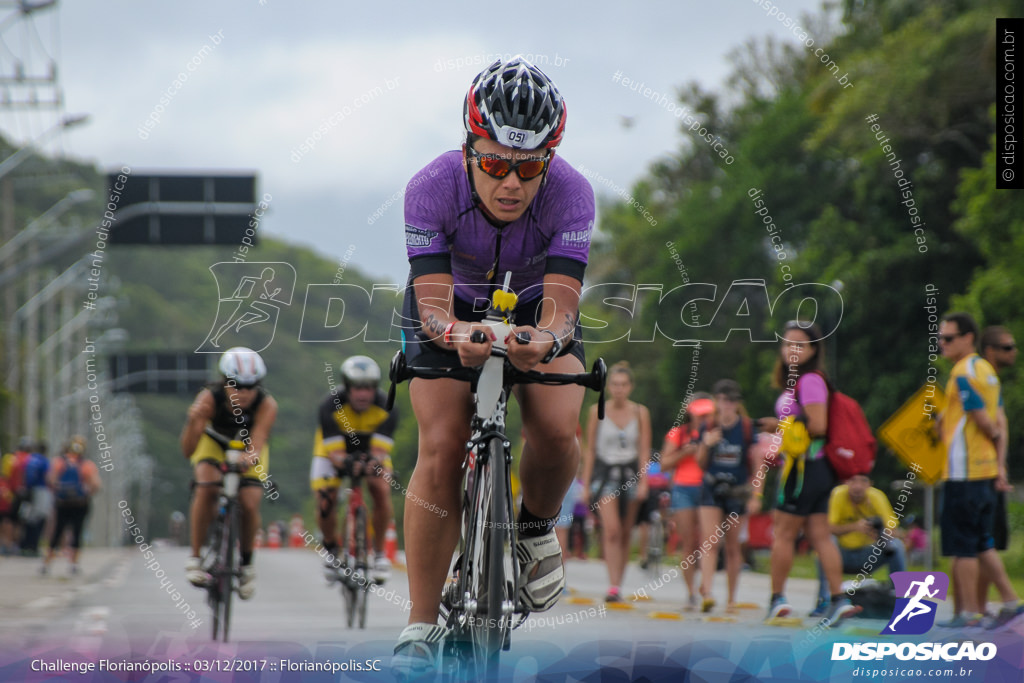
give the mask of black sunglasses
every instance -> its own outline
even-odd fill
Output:
[[[248,384],[238,383],[237,382],[232,386],[236,389],[241,390],[247,390],[256,389],[260,387],[260,382]]]
[[[939,335],[939,340],[944,343],[950,343],[960,336],[963,336],[964,333],[957,333],[955,334],[949,334]]]
[[[514,163],[503,157],[491,154],[481,153],[471,147],[467,147],[468,153],[476,162],[478,167],[486,174],[497,179],[502,179],[514,171],[522,181],[527,181],[539,177],[545,170],[550,159],[550,155],[540,158],[530,158]]]
[[[995,348],[1007,352],[1015,350],[1017,348],[1015,344],[1004,344],[1002,345],[995,345]]]

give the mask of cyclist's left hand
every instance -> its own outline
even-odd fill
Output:
[[[532,370],[548,352],[553,342],[550,334],[540,332],[533,326],[519,326],[514,328],[512,333],[506,340],[508,358],[514,367],[522,371]],[[525,334],[529,335],[530,343],[522,344],[514,338],[517,334],[521,336]]]
[[[366,477],[375,477],[379,476],[383,469],[378,459],[372,455],[368,454],[366,458],[357,460],[353,465],[353,474],[360,474]]]
[[[252,468],[259,464],[260,460],[258,453],[252,453],[244,452],[240,460],[242,464],[248,468]]]

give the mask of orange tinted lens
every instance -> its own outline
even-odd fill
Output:
[[[518,169],[518,173],[521,179],[526,180],[532,179],[538,176],[543,172],[545,165],[545,160],[538,160],[536,161],[528,161],[519,165]]]
[[[510,166],[508,162],[498,158],[481,156],[478,157],[480,168],[489,175],[496,178],[503,178],[510,172]]]

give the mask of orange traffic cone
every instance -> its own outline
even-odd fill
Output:
[[[305,532],[303,521],[300,515],[294,514],[290,522],[289,541],[289,547],[294,548],[300,548],[304,546]]]
[[[385,536],[384,546],[385,554],[389,561],[393,563],[396,561],[398,548],[396,527],[394,521],[391,521],[388,526]]]
[[[262,529],[258,529],[255,535],[254,544],[254,548],[264,548],[264,533]]]
[[[269,528],[267,540],[267,548],[273,549],[277,549],[281,547],[281,534],[277,524],[273,524]]]

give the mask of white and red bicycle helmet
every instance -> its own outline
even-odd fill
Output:
[[[227,378],[240,385],[252,385],[257,383],[266,376],[267,368],[261,356],[255,351],[246,347],[234,347],[227,350],[222,356],[218,365],[220,372]]]
[[[566,108],[560,93],[547,75],[519,54],[508,61],[497,60],[475,78],[468,92],[464,105],[464,124],[468,133],[493,140],[508,147],[527,150],[556,147],[561,141],[565,126]]]

